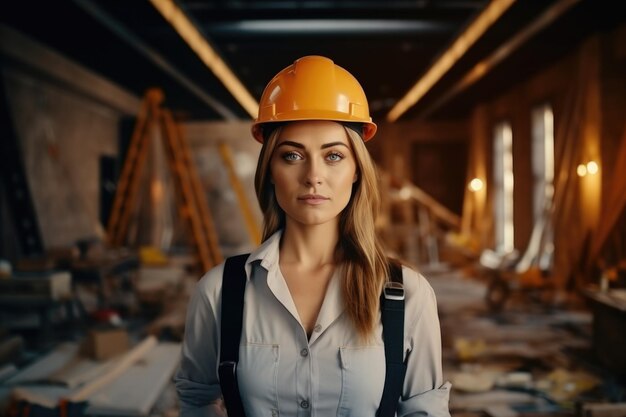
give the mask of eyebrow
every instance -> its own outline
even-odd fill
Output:
[[[277,147],[284,146],[282,145],[288,146],[292,146],[300,149],[304,149],[305,147],[304,145],[297,142],[291,141],[283,141],[277,145]],[[320,147],[321,149],[325,149],[331,147],[341,145],[347,147],[345,148],[349,148],[349,147],[346,143],[338,141],[334,142],[332,142],[324,144],[323,143]]]

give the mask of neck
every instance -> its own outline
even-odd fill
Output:
[[[304,266],[308,266],[312,267],[335,263],[335,252],[338,239],[338,231],[337,224],[331,223],[322,225],[308,226],[304,226],[288,221],[282,236],[280,248],[280,255],[281,263],[298,263]]]

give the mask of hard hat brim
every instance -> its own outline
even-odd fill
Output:
[[[351,117],[342,112],[311,110],[300,110],[286,113],[277,114],[269,120],[265,120],[261,122],[255,121],[252,126],[252,135],[258,142],[263,143],[264,139],[262,126],[266,124],[302,121],[319,120],[334,121],[340,123],[344,122],[353,123],[358,123],[363,124],[363,128],[362,137],[363,141],[367,141],[373,138],[377,130],[377,125],[370,120],[365,122],[361,118],[355,117]]]

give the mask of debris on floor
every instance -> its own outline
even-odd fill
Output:
[[[453,383],[450,405],[452,415],[505,417],[550,415],[595,416],[625,415],[620,404],[626,400],[626,376],[604,365],[594,352],[593,339],[593,313],[585,304],[568,306],[542,305],[527,299],[516,300],[497,313],[490,309],[486,300],[487,284],[460,269],[426,276],[437,294],[442,330],[444,365],[444,377]]]

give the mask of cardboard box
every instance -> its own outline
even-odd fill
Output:
[[[124,353],[129,350],[130,346],[128,333],[125,329],[119,328],[107,328],[105,329],[94,329],[90,331],[83,347],[83,354],[95,360],[105,360]]]

